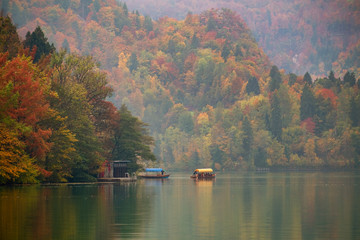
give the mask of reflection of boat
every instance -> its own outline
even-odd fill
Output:
[[[196,169],[193,174],[193,175],[189,176],[192,178],[197,179],[211,179],[215,178],[216,174],[214,172],[213,174],[213,169],[209,168],[204,168],[200,169]]]
[[[171,175],[169,174],[168,174],[161,168],[146,168],[145,171],[145,173],[140,174],[139,177],[145,178],[156,179],[160,179],[167,178]]]

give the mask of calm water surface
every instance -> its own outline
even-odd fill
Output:
[[[22,186],[0,187],[0,240],[29,239],[140,239],[272,239],[276,240],[289,239],[360,239],[360,174],[355,172],[317,173],[219,173],[214,181],[195,181],[190,179],[188,174],[172,174],[168,180],[139,180],[135,183],[55,185]]]

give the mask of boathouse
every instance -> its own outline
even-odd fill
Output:
[[[118,160],[114,160],[116,161],[105,161],[103,165],[103,167],[104,171],[101,173],[99,175],[100,178],[123,178],[128,177],[128,163],[130,163],[130,161]]]

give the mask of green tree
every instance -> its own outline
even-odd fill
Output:
[[[207,24],[207,29],[206,27],[207,32],[212,31],[216,29],[216,22],[212,14],[212,12],[210,12],[210,16],[209,16]]]
[[[66,38],[65,38],[62,44],[62,49],[63,49],[68,52],[70,52],[70,46]]]
[[[135,69],[136,71],[139,65],[139,61],[138,63],[137,57],[135,53],[132,53],[129,60],[127,64],[128,69],[129,67],[130,72],[133,72]]]
[[[153,24],[152,20],[150,16],[145,16],[144,23],[144,27],[147,31],[148,32],[153,31]]]
[[[34,62],[38,62],[43,55],[47,55],[52,53],[56,50],[55,49],[54,45],[49,43],[47,38],[45,36],[39,25],[32,33],[28,32],[27,32],[24,43],[24,47],[29,49],[32,50],[36,47],[36,52],[34,58]]]
[[[260,93],[260,89],[257,78],[255,77],[250,77],[246,86],[246,92],[249,94],[254,93],[254,95],[259,95]]]
[[[52,90],[58,95],[52,101],[51,105],[60,115],[65,120],[53,128],[59,132],[56,140],[68,139],[66,144],[71,147],[72,143],[76,151],[72,154],[70,166],[72,177],[81,176],[85,174],[95,175],[105,157],[104,154],[105,144],[104,140],[100,140],[98,136],[104,138],[106,131],[101,131],[103,124],[107,122],[107,114],[98,114],[105,111],[103,101],[111,94],[111,90],[107,85],[107,78],[105,73],[99,71],[98,65],[91,56],[81,56],[74,54],[67,54],[64,50],[53,55],[51,60],[52,72]],[[58,157],[58,155],[52,157],[53,163]],[[63,150],[59,149],[58,154],[63,154]],[[75,137],[74,141],[72,138],[72,133]]]
[[[125,2],[124,2],[123,6],[123,10],[126,17],[128,16],[128,8]]]
[[[271,101],[271,105],[270,124],[270,130],[273,136],[274,137],[280,142],[281,142],[282,132],[282,114],[280,106],[280,101],[277,93],[275,92],[272,96]]]
[[[198,48],[199,44],[200,44],[200,40],[199,39],[196,35],[196,33],[194,33],[191,40],[191,48],[195,49]]]
[[[235,55],[237,61],[240,61],[242,59],[243,55],[241,48],[241,44],[236,44],[235,51],[234,55]]]
[[[130,167],[131,171],[136,171],[139,167],[137,161],[138,159],[154,161],[156,160],[156,158],[149,147],[153,145],[154,141],[153,139],[148,133],[147,125],[132,115],[125,105],[122,105],[119,111],[120,117],[118,121],[118,125],[115,131],[113,142],[112,159],[115,160],[126,160],[131,161]]]
[[[231,47],[230,49],[230,45],[228,41],[226,41],[223,47],[221,52],[221,56],[224,60],[226,63],[228,56],[229,58]]]
[[[351,122],[351,123],[353,127],[357,127],[360,126],[360,98],[359,96],[355,97],[354,96],[350,98],[350,108],[349,115]]]
[[[243,141],[244,160],[251,164],[251,157],[253,141],[254,135],[253,137],[253,132],[251,124],[246,115],[245,117],[242,124],[242,130],[244,134]]]
[[[305,84],[303,88],[303,89],[300,101],[300,120],[302,121],[308,118],[313,118],[316,112],[316,100],[312,91],[310,87],[306,84]]]
[[[347,84],[351,87],[353,87],[354,86],[356,82],[355,74],[356,73],[347,71],[343,79],[344,86],[346,84]]]
[[[191,113],[187,111],[185,111],[181,113],[178,120],[179,129],[187,133],[192,133],[193,129],[194,129],[194,125]]]
[[[306,72],[303,78],[303,80],[305,83],[310,85],[311,87],[312,83],[312,80],[311,75],[307,72]]]
[[[277,67],[278,66],[272,66],[270,73],[269,91],[272,92],[276,90],[277,89],[279,89],[282,82],[281,74],[280,73]]]
[[[55,0],[55,4],[59,4],[66,12],[70,6],[70,0]]]
[[[293,86],[291,85],[295,84],[296,80],[297,80],[297,76],[293,73],[290,73],[289,76],[289,83],[288,81],[289,86]]]

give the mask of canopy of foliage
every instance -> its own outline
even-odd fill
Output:
[[[83,137],[84,141],[69,140],[69,148],[86,149],[85,143],[101,155],[111,152],[105,147],[104,153],[97,149],[98,141],[110,141],[119,128],[102,132],[97,128],[102,123],[115,124],[119,122],[135,123],[133,127],[145,134],[141,125],[131,117],[98,120],[92,116],[102,116],[101,111],[105,108],[93,106],[111,105],[105,100],[109,100],[118,107],[126,105],[122,112],[127,116],[128,110],[148,124],[155,143],[154,152],[158,159],[158,165],[168,168],[189,169],[196,167],[213,167],[217,169],[254,169],[258,167],[285,168],[356,167],[359,163],[359,86],[358,73],[354,70],[348,71],[340,78],[332,71],[323,77],[314,80],[308,72],[304,77],[288,74],[272,65],[256,42],[243,20],[234,12],[227,9],[205,11],[200,14],[187,14],[183,21],[165,17],[155,21],[136,12],[129,12],[126,4],[113,1],[89,0],[85,1],[71,1],[64,5],[62,1],[49,1],[45,4],[40,1],[24,3],[20,1],[9,3],[9,7],[17,5],[27,18],[26,23],[18,30],[21,35],[40,24],[49,38],[58,48],[62,46],[73,53],[68,55],[54,54],[52,58],[52,68],[53,84],[50,90],[57,93],[50,108],[55,109],[64,125],[73,135]],[[100,81],[101,85],[91,86],[98,81],[84,82],[77,77],[82,71],[72,67],[83,67],[75,60],[81,57],[73,52],[90,54],[100,61],[103,67],[109,74],[109,83],[114,91],[111,98],[101,75],[89,74]],[[77,156],[69,158],[80,168],[75,170],[93,172],[98,163],[85,152],[77,151]],[[137,143],[137,157],[148,156],[149,151],[143,144],[153,142],[144,137],[145,142]],[[84,135],[82,129],[91,129],[105,138],[95,138],[91,135]],[[115,151],[117,155],[135,156],[129,147],[128,152]],[[114,146],[127,147],[128,142],[114,140]],[[92,90],[100,90],[100,96],[93,99]],[[344,63],[355,69],[351,61],[344,56]],[[82,165],[84,159],[92,164]],[[132,132],[126,134],[138,139]],[[107,115],[114,113],[110,108]],[[77,112],[75,106],[82,110]]]
[[[51,47],[39,26],[34,33],[28,33],[23,45],[29,47],[24,50],[19,40],[17,51],[7,51],[15,43],[10,41],[2,42],[2,51],[0,56],[0,183],[30,183],[41,181],[63,182],[68,181],[88,181],[94,178],[101,170],[101,166],[105,160],[130,160],[133,170],[139,167],[139,161],[156,160],[150,148],[153,144],[153,139],[148,134],[145,124],[129,112],[122,109],[118,111],[114,105],[106,100],[113,90],[108,86],[107,75],[99,69],[96,61],[90,56],[83,56],[76,54],[71,54],[61,51],[57,53],[53,47],[51,51],[44,51],[46,46]],[[0,39],[19,39],[12,30],[8,32],[2,31],[0,35]],[[5,29],[15,29],[9,17],[0,17],[0,22],[5,23]],[[118,142],[130,142],[130,145],[119,145]],[[121,151],[127,151],[128,155],[117,155]],[[127,129],[132,129],[132,134],[126,134]]]
[[[292,0],[272,0],[268,1],[258,0],[238,0],[234,1],[220,0],[195,1],[191,0],[174,1],[170,0],[157,1],[151,0],[124,0],[129,8],[138,10],[143,14],[151,16],[156,19],[167,16],[183,20],[188,12],[198,13],[213,8],[228,8],[234,10],[242,16],[252,31],[259,44],[274,63],[285,70],[299,74],[310,71],[314,74],[325,74],[337,65],[344,56],[352,55],[350,51],[356,51],[355,47],[360,37],[360,1],[352,0],[345,1],[341,0]],[[347,72],[339,68],[336,73],[342,76]],[[353,60],[346,70],[353,66]]]

